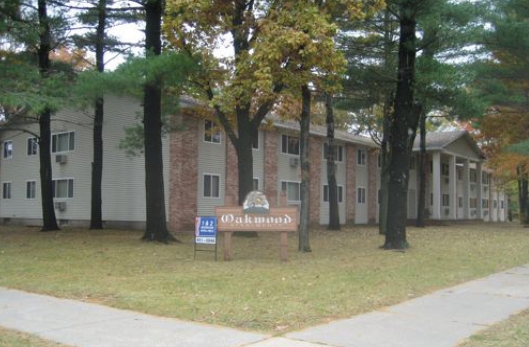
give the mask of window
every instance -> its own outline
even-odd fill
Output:
[[[442,197],[442,206],[445,207],[449,207],[450,205],[450,198],[449,194],[443,194]]]
[[[53,180],[53,197],[56,198],[73,198],[73,179],[55,179],[57,180]]]
[[[66,133],[53,134],[52,137],[52,153],[62,152],[73,151],[75,147],[74,142],[75,144],[75,133],[73,132],[64,132]]]
[[[472,170],[474,169],[470,170],[469,174],[469,178],[470,182],[477,182],[477,175],[476,170]]]
[[[463,208],[463,197],[458,197],[458,206],[459,208]]]
[[[357,203],[360,204],[365,204],[366,202],[366,188],[360,187],[358,188],[357,189]]]
[[[220,176],[218,175],[208,174],[204,174],[203,185],[203,196],[205,197],[216,198],[220,197]]]
[[[323,202],[329,202],[329,187],[328,185],[324,185],[323,188]],[[338,201],[339,203],[343,203],[343,186],[337,186]]]
[[[366,151],[362,149],[358,149],[357,152],[357,164],[360,165],[366,165]]]
[[[344,150],[343,146],[338,145],[334,145],[334,161],[337,162],[343,162],[344,160]],[[323,155],[325,160],[327,160],[329,156],[329,148],[327,143],[324,143],[323,148]]]
[[[252,148],[256,150],[259,150],[259,132],[258,130],[252,144]]]
[[[221,141],[221,134],[216,127],[214,123],[210,120],[205,120],[204,137],[204,141],[206,142],[215,143],[219,144]]]
[[[259,179],[257,178],[253,178],[253,190],[259,190]]]
[[[498,208],[498,204],[497,200],[494,199],[493,202],[493,208],[496,209]]]
[[[301,201],[300,196],[300,182],[282,181],[281,184],[281,189],[286,192],[287,201]]]
[[[477,198],[470,198],[469,201],[469,207],[472,208],[476,208],[477,206]]]
[[[463,179],[463,169],[458,169],[457,172],[457,179],[460,181],[464,180]]]
[[[489,183],[489,174],[485,172],[483,172],[482,175],[482,180],[483,184],[488,185]]]
[[[296,137],[291,136],[287,135],[282,135],[282,153],[286,154],[299,155],[300,151],[299,143],[299,139]]]
[[[3,182],[2,185],[2,199],[11,199],[11,182]]]
[[[442,163],[441,166],[441,171],[443,176],[449,176],[449,164],[446,163]]]
[[[32,137],[27,139],[27,155],[29,156],[33,156],[38,154],[38,141],[36,137]]]
[[[26,199],[35,199],[36,197],[36,181],[27,181],[26,184]]]
[[[482,208],[489,208],[489,200],[487,199],[482,199]]]
[[[13,150],[13,142],[11,141],[4,141],[3,146],[3,158],[12,158]]]

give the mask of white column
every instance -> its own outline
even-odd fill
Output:
[[[432,219],[437,220],[441,220],[441,160],[441,156],[440,152],[435,152],[432,156],[433,165],[432,166],[433,170],[432,171],[432,190],[433,196],[432,215]]]
[[[482,175],[482,163],[480,162],[476,164],[476,181],[477,179],[476,185],[477,211],[477,218],[479,219],[483,219],[483,212],[482,203],[483,196],[482,192],[483,188]]]
[[[463,165],[462,179],[463,183],[463,218],[466,219],[470,219],[470,184],[469,175],[470,171],[469,164],[469,160],[465,158]]]
[[[457,184],[456,161],[456,156],[449,156],[449,183],[450,211],[449,218],[453,220],[457,219],[457,207],[458,209],[457,201],[458,197],[457,196]]]

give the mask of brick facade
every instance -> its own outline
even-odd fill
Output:
[[[323,183],[321,177],[323,161],[322,149],[325,138],[316,138],[312,137],[310,141],[309,150],[310,176],[310,195],[309,212],[310,216],[309,223],[312,225],[319,225],[321,197],[321,187]]]
[[[264,135],[264,175],[263,190],[268,199],[270,206],[275,207],[280,206],[287,203],[281,204],[278,189],[278,150],[279,140],[276,132],[268,130],[261,133]],[[284,199],[286,203],[286,197]]]
[[[190,230],[194,230],[194,219],[196,215],[197,207],[198,173],[198,120],[194,118],[188,117],[182,121],[185,130],[177,131],[171,134],[170,141],[170,151],[169,204],[169,229],[173,231]]]
[[[226,169],[225,192],[225,206],[238,206],[238,162],[236,151],[232,144],[230,140],[226,136]]]

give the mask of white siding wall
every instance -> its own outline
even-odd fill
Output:
[[[336,175],[337,185],[341,187],[343,200],[339,204],[339,215],[341,225],[346,223],[346,174],[346,163],[347,161],[345,144],[337,141],[336,140],[335,144],[342,147],[343,159],[341,162],[335,161],[336,165]],[[328,185],[327,166],[327,161],[324,156],[323,144],[320,151],[322,158],[321,174],[320,193],[320,224],[325,225],[329,223],[329,203],[323,201],[324,193],[324,186]]]
[[[301,183],[301,173],[299,161],[299,155],[288,154],[286,153],[282,153],[282,133],[277,133],[278,149],[278,195],[277,199],[280,201],[281,186],[281,182],[286,181],[290,182],[294,182]],[[301,201],[296,201],[288,200],[287,196],[287,205],[299,205]],[[295,165],[292,164],[290,159],[297,159],[297,164]],[[290,135],[299,139],[299,135]]]
[[[12,158],[3,158],[3,152],[0,158],[0,183],[11,182],[11,199],[5,200],[0,198],[0,218],[13,218],[36,219],[41,218],[41,201],[39,173],[39,155],[27,157],[27,140],[30,135],[23,133],[10,131],[2,133],[2,140],[0,144],[3,151],[4,141],[12,141],[13,147]],[[36,199],[26,199],[26,181],[36,181]],[[34,131],[39,128],[35,125],[29,128]]]
[[[367,148],[358,146],[357,149],[357,161],[354,166],[356,170],[356,200],[357,198],[355,209],[355,224],[368,224],[368,199],[369,195],[368,186],[369,188],[368,179],[368,165],[369,157]],[[358,203],[359,196],[358,194],[359,188],[365,189],[365,203]],[[362,150],[365,154],[365,165],[358,165],[359,150]]]
[[[141,121],[138,117],[142,111],[138,101],[131,98],[123,98],[107,97],[105,101],[105,115],[103,129],[104,154],[102,188],[103,212],[103,221],[123,221],[130,222],[145,221],[145,171],[143,155],[131,158],[127,157],[124,152],[118,148],[120,140],[124,138],[125,128]],[[74,179],[73,198],[56,198],[55,201],[66,201],[66,211],[55,210],[58,221],[72,220],[88,222],[90,218],[91,184],[91,165],[93,158],[91,111],[65,110],[54,115],[51,126],[52,134],[74,131],[75,135],[75,150],[52,154],[52,171],[54,179]],[[0,177],[4,180],[13,180],[13,198],[10,202],[2,201],[0,211],[0,217],[42,219],[38,156],[28,157],[26,151],[27,134],[14,133],[3,137],[14,137],[16,152],[10,162],[2,162]],[[26,184],[27,180],[37,180],[36,200],[26,200]],[[164,176],[166,191],[169,166],[167,139],[163,139]],[[56,154],[63,154],[67,156],[67,162],[62,164],[55,163]],[[36,125],[29,127],[36,131]],[[167,207],[168,192],[165,196]]]
[[[197,215],[205,216],[214,215],[214,210],[215,206],[222,206],[224,204],[226,173],[226,142],[229,141],[224,133],[221,133],[221,139],[220,143],[215,143],[204,141],[204,137],[205,131],[204,122],[200,120],[198,130],[198,164]],[[219,175],[220,188],[219,186],[220,193],[219,197],[204,197],[204,175]]]
[[[264,178],[264,135],[263,131],[259,130],[258,140],[258,148],[253,150],[253,174],[254,178],[258,179],[259,190],[263,190]]]

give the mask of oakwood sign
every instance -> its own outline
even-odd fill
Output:
[[[281,232],[281,245],[280,256],[282,261],[287,261],[288,238],[287,238],[288,232],[298,231],[298,211],[297,207],[270,207],[267,213],[245,213],[242,207],[216,207],[215,212],[217,219],[217,226],[219,231],[224,232],[224,260],[231,260],[233,255],[232,248],[232,233],[236,231],[252,231],[261,232],[276,231]]]
[[[216,215],[218,219],[218,231],[297,231],[297,208],[293,207],[275,208],[271,208],[268,214],[248,214],[244,213],[242,208],[238,207],[216,207]]]

